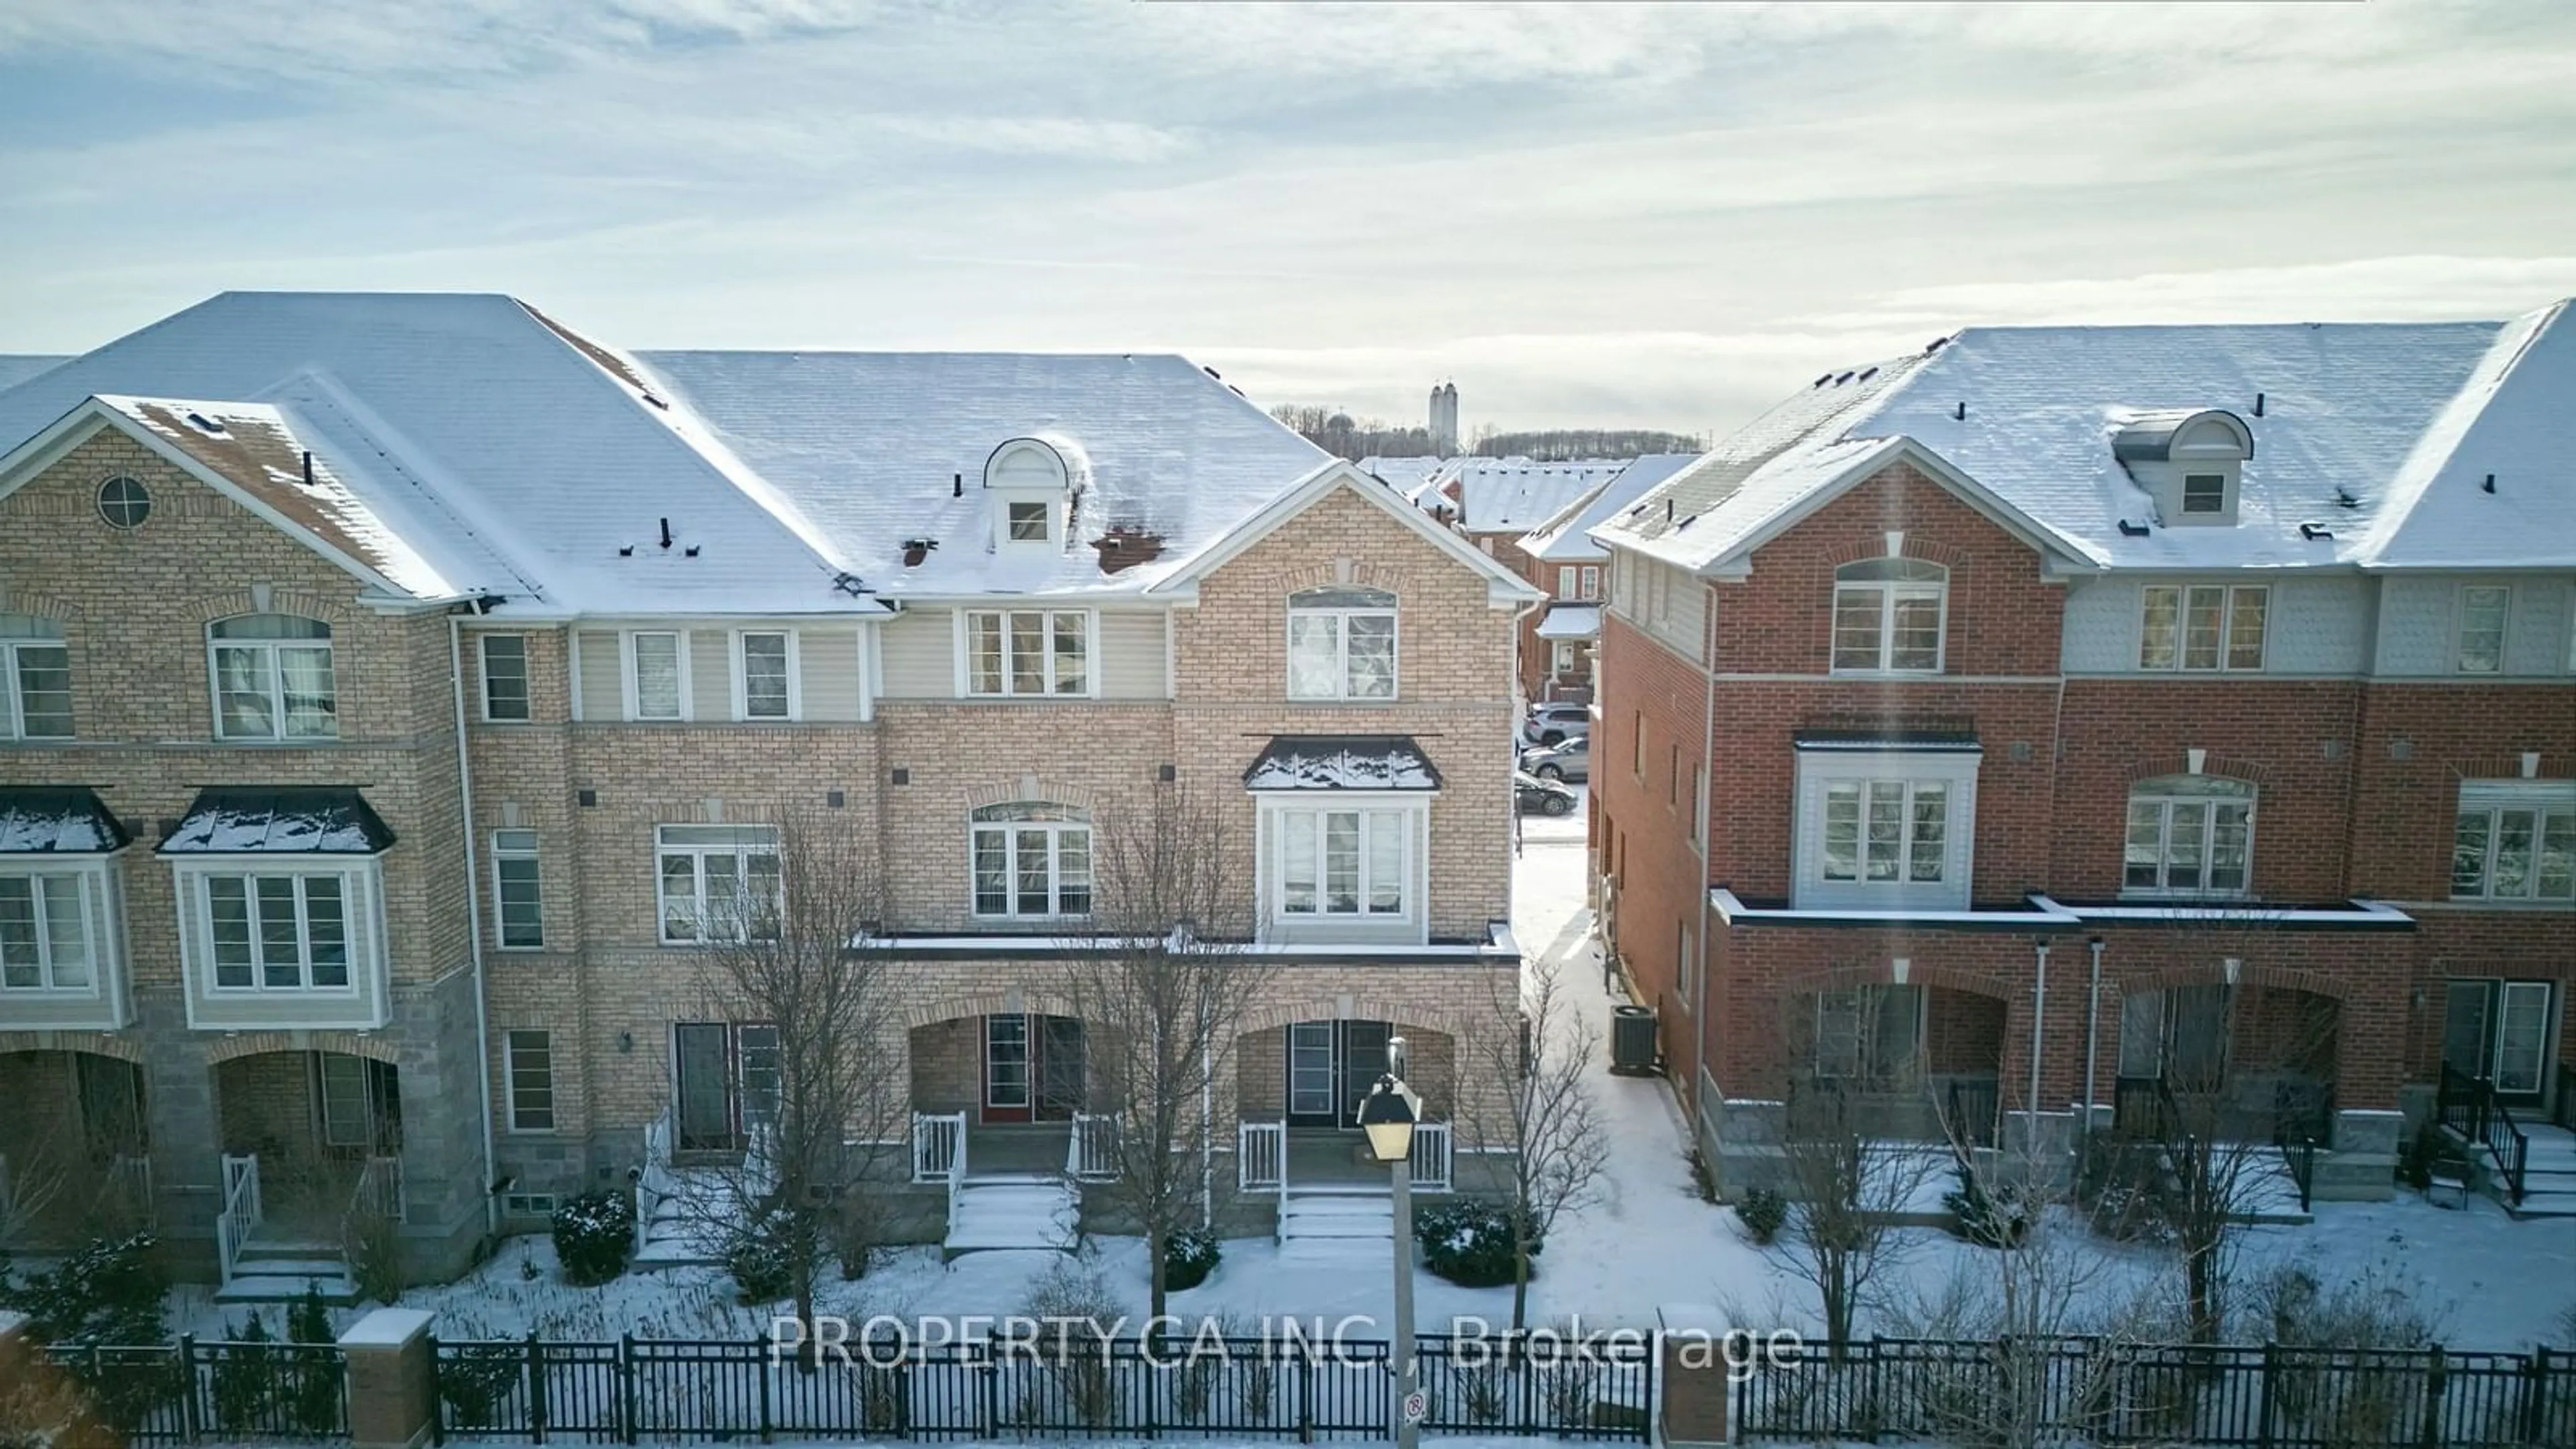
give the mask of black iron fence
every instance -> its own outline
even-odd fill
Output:
[[[261,1441],[346,1439],[348,1432],[345,1359],[335,1345],[270,1342],[201,1342],[187,1337],[157,1346],[55,1346],[47,1358],[80,1384],[98,1415],[128,1443],[190,1442],[204,1439]]]
[[[2370,1444],[2420,1449],[2508,1449],[2576,1445],[2576,1353],[2542,1348],[2530,1354],[2261,1346],[2134,1345],[2092,1337],[1975,1342],[1879,1339],[1762,1357],[1736,1383],[1734,1425],[1742,1440],[1915,1441],[1971,1446],[2010,1442],[2111,1446],[2181,1444],[2269,1449],[2343,1449]]]
[[[1316,1337],[1144,1340],[1048,1335],[1034,1341],[997,1338],[939,1344],[881,1339],[831,1347],[810,1365],[762,1340],[549,1342],[538,1339],[434,1343],[439,1435],[601,1443],[780,1437],[939,1440],[1088,1437],[1276,1437],[1284,1441],[1384,1437],[1397,1411],[1389,1343]],[[1649,1342],[1634,1335],[1590,1340],[1423,1338],[1417,1342],[1426,1431],[1645,1442],[1654,1371]]]

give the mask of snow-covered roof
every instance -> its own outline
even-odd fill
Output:
[[[1649,454],[1633,459],[1617,474],[1586,492],[1519,541],[1519,548],[1544,562],[1561,563],[1597,562],[1607,558],[1607,553],[1589,537],[1588,530],[1696,460],[1698,454]]]
[[[128,834],[92,790],[85,787],[0,787],[0,855],[107,853],[127,845]]]
[[[1138,593],[1185,566],[1189,559],[1331,459],[1186,358],[1173,355],[1087,355],[673,351],[636,354],[679,426],[724,463],[762,480],[812,525],[872,588],[889,595],[1048,591]],[[1065,547],[1053,552],[993,549],[989,502],[981,488],[987,458],[1007,440],[1041,434],[1067,441],[1087,460],[1089,478],[1074,498]],[[1116,527],[1154,535],[1162,540],[1157,558],[1107,575],[1091,544]],[[917,537],[937,541],[921,565],[903,567],[904,543]]]
[[[1426,485],[1445,477],[1452,463],[1460,461],[1433,455],[1420,456],[1374,456],[1360,459],[1357,466],[1363,471],[1395,487],[1411,499]]]
[[[2147,569],[2270,568],[2332,565],[2561,566],[2576,559],[2576,491],[2563,480],[2576,414],[2566,403],[2576,375],[2576,347],[2556,307],[2514,323],[1973,328],[1908,358],[1823,376],[1602,525],[1593,536],[1696,570],[1727,562],[1826,497],[1912,448],[1949,470],[1993,509],[2026,523],[2083,565]],[[2229,413],[2251,430],[2254,455],[2242,465],[2237,525],[2166,528],[2114,449],[2118,437],[2205,410]],[[2523,477],[2516,493],[2482,494],[2487,472]]]
[[[1600,606],[1596,604],[1569,604],[1560,603],[1552,606],[1536,628],[1536,636],[1543,639],[1576,639],[1597,637],[1600,630]]]
[[[1525,457],[1467,459],[1454,475],[1454,488],[1460,511],[1460,526],[1469,533],[1507,532],[1523,533],[1536,529],[1595,486],[1607,481],[1627,466],[1626,460],[1600,459],[1540,463]]]
[[[355,787],[225,788],[203,789],[186,814],[158,847],[162,854],[310,853],[375,854],[394,844],[394,835]]]
[[[61,356],[26,354],[0,354],[0,392],[42,373],[68,360]]]
[[[1317,737],[1277,736],[1245,772],[1244,786],[1251,791],[1351,790],[1435,791],[1442,785],[1438,771],[1413,740],[1406,737]]]

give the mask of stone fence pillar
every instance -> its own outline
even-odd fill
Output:
[[[432,1314],[417,1310],[377,1309],[350,1326],[337,1341],[346,1358],[349,1420],[353,1449],[416,1449],[431,1442],[434,1424],[434,1385],[431,1346]]]
[[[1723,1344],[1728,1323],[1716,1308],[1700,1305],[1665,1305],[1658,1308],[1658,1371],[1662,1384],[1658,1442],[1676,1449],[1728,1444],[1732,1385]]]

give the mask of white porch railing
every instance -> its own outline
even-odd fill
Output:
[[[673,1110],[668,1107],[646,1128],[644,1161],[636,1177],[634,1225],[638,1253],[647,1246],[649,1229],[661,1204],[674,1193],[676,1185],[668,1174],[672,1151]]]
[[[1452,1189],[1453,1143],[1451,1124],[1424,1122],[1416,1125],[1412,1139],[1409,1167],[1412,1190],[1419,1192],[1445,1193]]]
[[[1067,1157],[1066,1174],[1078,1181],[1107,1181],[1117,1177],[1116,1138],[1118,1120],[1109,1114],[1078,1114],[1073,1117]]]
[[[965,1158],[966,1114],[912,1114],[912,1181],[924,1184],[942,1182],[950,1178],[954,1166]]]
[[[126,1206],[147,1223],[154,1221],[157,1215],[151,1159],[147,1156],[120,1154],[110,1162],[110,1179]]]
[[[1240,1122],[1238,1128],[1238,1189],[1243,1192],[1284,1191],[1286,1176],[1286,1126],[1284,1122]]]
[[[262,1220],[259,1168],[257,1155],[223,1156],[224,1207],[216,1222],[221,1280],[228,1284],[234,1276],[237,1259]]]

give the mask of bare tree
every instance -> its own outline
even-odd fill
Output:
[[[1462,1126],[1489,1163],[1500,1157],[1508,1164],[1504,1206],[1512,1228],[1515,1260],[1513,1328],[1525,1328],[1531,1257],[1566,1211],[1596,1202],[1609,1153],[1590,1076],[1598,1056],[1599,1033],[1565,991],[1555,962],[1531,962],[1517,978],[1489,986],[1488,1012],[1464,1045],[1473,1075],[1482,1079],[1485,1090],[1461,1092]]]
[[[903,1054],[883,1049],[898,1025],[888,960],[867,946],[882,916],[873,858],[852,830],[801,816],[779,824],[774,863],[753,854],[732,901],[709,901],[704,929],[717,944],[709,954],[703,1006],[713,1019],[761,1030],[775,1057],[757,1072],[775,1083],[746,1082],[744,1148],[737,1164],[715,1167],[686,1198],[700,1240],[728,1243],[765,1259],[791,1296],[808,1345],[813,1344],[815,1291],[826,1264],[864,1254],[871,1243],[884,1166],[904,1151],[907,1084],[897,1076]]]
[[[1900,1263],[1907,1245],[1893,1225],[1940,1169],[1941,1155],[1874,1141],[1873,1120],[1880,1105],[1912,1104],[1923,1092],[1911,1015],[1900,1028],[1894,1011],[1911,1011],[1911,997],[1891,1005],[1890,988],[1864,988],[1791,997],[1783,1026],[1785,1077],[1780,1166],[1790,1213],[1782,1232],[1769,1251],[1788,1274],[1816,1290],[1830,1353],[1839,1357],[1881,1278]]]
[[[1095,947],[1067,959],[1062,988],[1068,1009],[1084,1023],[1094,1121],[1086,1126],[1085,1157],[1099,1172],[1098,1194],[1138,1223],[1148,1240],[1153,1315],[1165,1313],[1167,1251],[1174,1234],[1207,1221],[1213,1102],[1234,1068],[1236,1042],[1248,1008],[1266,986],[1271,971],[1242,945],[1251,937],[1250,883],[1239,877],[1237,844],[1223,814],[1176,784],[1157,785],[1141,809],[1096,830],[1093,850]]]

